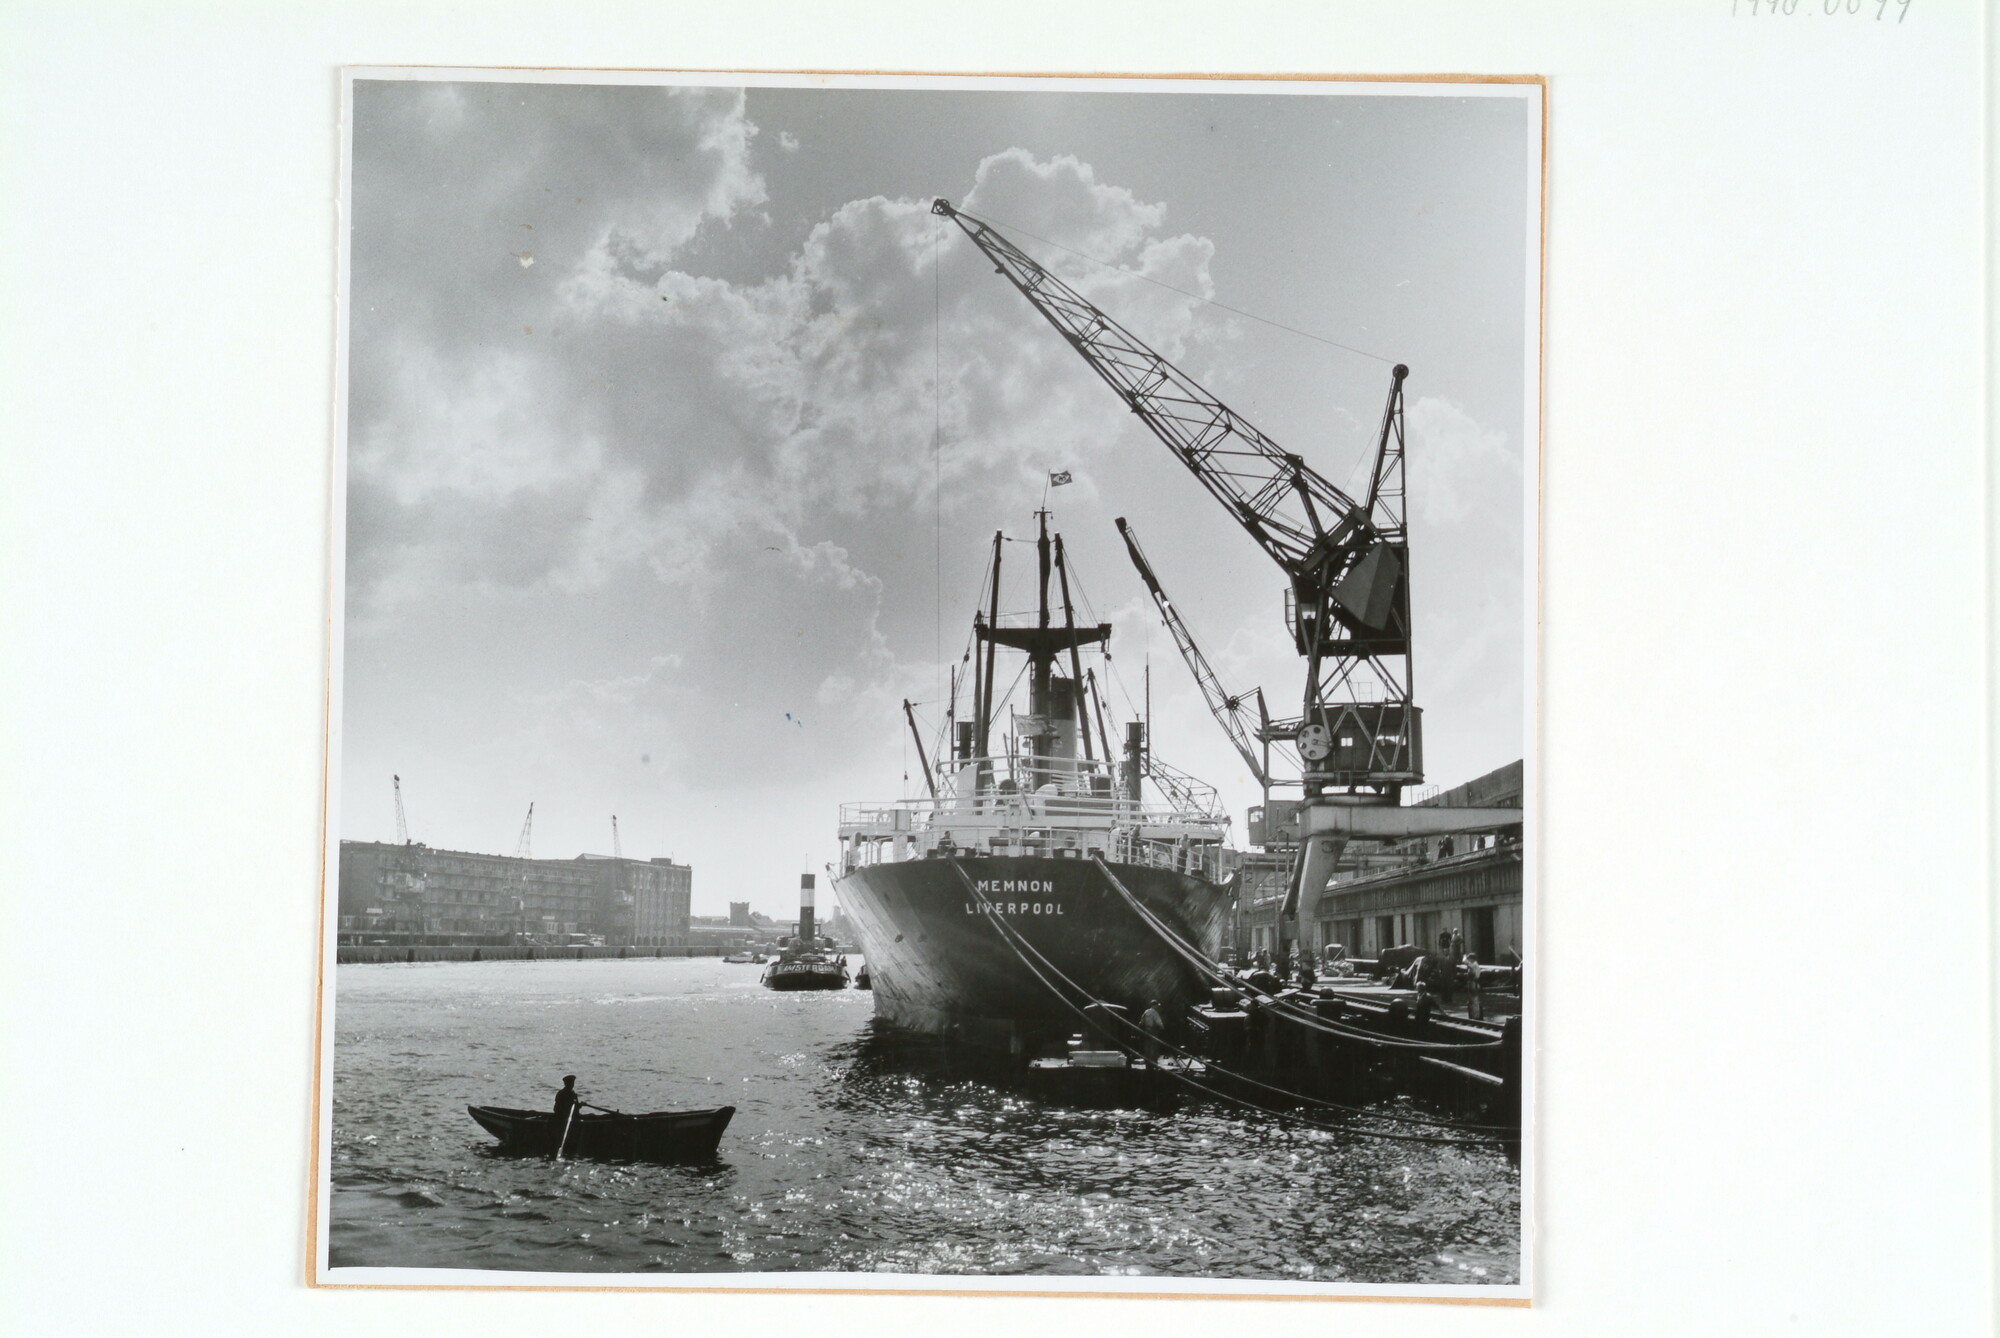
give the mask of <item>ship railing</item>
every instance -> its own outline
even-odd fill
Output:
[[[1066,796],[1110,799],[1119,797],[1119,765],[1095,759],[999,755],[968,758],[941,759],[935,766],[941,797],[956,797],[971,793],[1059,793]]]
[[[1109,829],[1124,827],[1226,829],[1228,822],[1225,816],[1193,813],[1178,808],[1137,803],[1123,797],[1037,792],[987,792],[971,798],[942,797],[842,804],[839,817],[843,830],[859,835],[890,836],[959,825],[968,829],[998,827],[1065,827]]]
[[[1031,796],[1088,803],[1134,804],[1124,791],[1125,765],[1100,759],[991,756],[943,760],[936,765],[937,803],[986,803],[998,797]],[[1219,820],[1225,817],[1215,788],[1155,757],[1146,763],[1145,775],[1169,808],[1184,817]]]
[[[925,799],[846,804],[840,810],[844,868],[953,854],[1103,858],[1218,878],[1225,872],[1227,819],[1191,816],[1183,810],[1135,804],[1129,800],[1036,794],[987,794],[974,804]]]
[[[1146,834],[1143,830],[1118,832],[1105,857],[1114,862],[1161,868],[1220,882],[1228,873],[1229,855],[1219,841],[1194,840],[1183,836],[1168,838]]]

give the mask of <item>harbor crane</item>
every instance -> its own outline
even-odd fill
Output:
[[[517,843],[516,859],[525,859],[532,858],[531,849],[531,839],[534,804],[532,800],[528,807],[526,818]]]
[[[1267,765],[1253,744],[1253,731],[1245,722],[1250,694],[1231,695],[1224,690],[1219,679],[1162,587],[1138,543],[1136,533],[1122,516],[1115,521],[1138,573],[1153,598],[1162,619],[1190,669],[1209,708],[1267,797],[1271,782]],[[1261,688],[1253,691],[1258,704],[1260,721],[1265,718]]]
[[[398,845],[408,846],[410,841],[399,775],[392,775],[397,838]]]
[[[1285,618],[1306,668],[1301,713],[1295,718],[1260,721],[1259,738],[1293,744],[1300,760],[1302,819],[1303,842],[1292,872],[1283,914],[1296,917],[1302,897],[1318,898],[1348,839],[1395,839],[1427,830],[1445,811],[1400,808],[1402,790],[1423,780],[1420,712],[1414,704],[1408,542],[1405,516],[1404,364],[1394,364],[1365,498],[1354,498],[1271,439],[984,221],[938,198],[931,212],[955,223],[1285,573]],[[1519,810],[1456,811],[1442,818],[1454,831],[1519,824]]]
[[[380,891],[389,910],[392,927],[403,932],[422,932],[426,927],[424,900],[428,874],[424,848],[411,842],[399,775],[392,774],[392,780],[398,849],[388,862],[379,882]]]

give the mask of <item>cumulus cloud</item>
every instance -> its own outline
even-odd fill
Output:
[[[665,266],[707,226],[725,225],[765,200],[763,181],[749,162],[756,129],[745,119],[741,90],[632,88],[581,89],[364,80],[356,90],[350,365],[350,587],[363,622],[436,585],[588,587],[610,567],[651,555],[649,525],[663,468],[671,474],[673,452],[637,449],[617,408],[645,372],[604,346],[600,333],[571,323],[566,293],[576,274],[612,263]]]
[[[905,513],[940,491],[946,499],[1078,465],[1134,430],[1130,417],[1006,284],[979,281],[989,267],[927,200],[874,197],[847,202],[809,228],[775,274],[748,282],[708,276],[674,262],[704,226],[736,226],[765,199],[740,94],[640,90],[609,144],[572,126],[596,158],[585,171],[560,150],[568,107],[559,96],[554,116],[519,114],[519,91],[484,85],[387,86],[361,105],[375,155],[357,199],[350,585],[363,626],[428,588],[547,586],[581,592],[632,566],[692,587],[717,578],[719,543],[745,525],[807,536],[838,519]],[[1010,149],[980,161],[962,203],[1095,259],[1048,250],[1049,266],[1177,360],[1231,332],[1189,293],[1209,292],[1210,242],[1164,231],[1165,208],[1099,179],[1086,162]],[[525,271],[512,248],[532,234],[537,264]],[[627,179],[608,197],[579,183]],[[419,208],[386,212],[388,198],[418,198]],[[451,187],[434,201],[422,185],[432,176]],[[505,166],[474,177],[460,159]]]
[[[1023,538],[1038,500],[1055,508],[1086,617],[1117,623],[1109,706],[1141,711],[1150,651],[1154,721],[1165,757],[1223,784],[1241,773],[1127,566],[1110,518],[1132,518],[1176,599],[1232,689],[1266,685],[1274,711],[1295,710],[1302,670],[1280,620],[1282,577],[950,221],[929,213],[931,191],[1004,228],[1029,252],[1290,447],[1339,474],[1374,432],[1380,377],[1352,378],[1189,295],[1212,295],[1318,329],[1327,306],[1380,319],[1351,263],[1301,305],[1273,298],[1289,263],[1266,248],[1232,257],[1228,293],[1214,292],[1215,247],[1189,221],[1231,228],[1246,188],[1300,228],[1344,236],[1342,220],[1304,212],[1285,173],[1218,162],[1178,177],[1171,208],[1080,157],[1010,148],[987,117],[942,117],[922,156],[895,140],[914,101],[755,90],[362,81],[355,96],[343,765],[358,798],[431,768],[464,816],[492,807],[503,849],[529,796],[552,824],[566,811],[623,815],[628,849],[649,820],[667,850],[694,841],[707,903],[795,887],[795,872],[754,887],[718,886],[725,868],[788,869],[803,850],[775,851],[774,832],[827,835],[835,800],[894,791],[907,697],[927,730],[941,712],[995,528]],[[1441,399],[1411,403],[1411,518],[1421,613],[1418,684],[1438,741],[1462,736],[1439,699],[1446,683],[1492,683],[1518,649],[1479,639],[1519,593],[1519,471],[1477,379],[1438,377]],[[1034,559],[1010,545],[1004,611],[1033,604]],[[1074,101],[1078,128],[1117,124],[1123,100]],[[1440,331],[1486,328],[1454,284]],[[1411,350],[1412,364],[1450,370],[1463,360]],[[1401,191],[1411,170],[1402,156],[1385,178]],[[1304,132],[1273,160],[1312,152]],[[1048,492],[1052,470],[1072,470],[1074,485]]]
[[[885,632],[887,572],[911,621],[910,585],[932,574],[911,547],[929,519],[988,518],[993,496],[1038,496],[1050,470],[1076,473],[1062,503],[1073,509],[1094,500],[1093,463],[1114,478],[1144,429],[928,199],[868,196],[833,207],[792,238],[765,237],[762,273],[720,275],[697,264],[704,229],[769,227],[742,96],[636,90],[603,136],[604,113],[554,97],[555,115],[522,116],[516,88],[397,85],[362,107],[379,160],[357,198],[350,527],[351,626],[365,634],[451,597],[536,592],[583,600],[615,592],[644,618],[654,651],[639,670],[521,694],[546,748],[644,752],[657,783],[696,773],[708,784],[750,783],[776,760],[859,746],[899,714],[901,700],[937,698],[949,668]],[[1016,147],[978,161],[958,206],[1007,230],[1043,263],[1170,358],[1204,377],[1240,331],[1194,295],[1212,294],[1212,243],[1169,227],[1168,212],[1070,156],[1043,158]],[[1491,499],[1519,495],[1519,468],[1504,437],[1444,398],[1410,405],[1411,522],[1422,554],[1445,529],[1515,524]],[[1274,710],[1289,710],[1298,668],[1272,608],[1192,610],[1232,686],[1270,685]],[[1199,696],[1172,671],[1155,688],[1161,720],[1224,773],[1241,768],[1205,721]],[[1471,672],[1485,653],[1446,612],[1421,637],[1441,651],[1431,681]],[[1418,578],[1495,598],[1502,578],[1490,571],[1439,571],[1430,558]],[[1125,654],[1150,642],[1151,607],[1128,597],[1117,611]],[[657,606],[630,591],[635,580],[672,597]]]
[[[1408,432],[1407,467],[1414,520],[1441,527],[1461,522],[1476,512],[1490,511],[1498,500],[1513,501],[1520,496],[1521,462],[1506,433],[1477,422],[1458,405],[1444,398],[1422,397],[1409,404],[1406,415]]]

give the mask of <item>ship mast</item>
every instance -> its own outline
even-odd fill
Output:
[[[1029,652],[1031,659],[1030,713],[1036,731],[1031,740],[1031,789],[1048,780],[1052,738],[1051,682],[1055,650],[1045,637]],[[1049,598],[1052,556],[1047,509],[1037,511],[1038,529],[1037,550],[1039,579],[1038,630],[1046,634],[1052,624]]]
[[[978,757],[988,757],[987,732],[1000,704],[996,699],[995,651],[1000,645],[1023,652],[1028,658],[1029,711],[1027,719],[1026,780],[1030,789],[1049,783],[1077,755],[1070,730],[1080,733],[1089,728],[1083,705],[1081,673],[1061,691],[1054,670],[1059,656],[1068,654],[1073,670],[1080,670],[1080,647],[1108,644],[1110,625],[1078,626],[1069,597],[1067,569],[1061,554],[1060,538],[1050,535],[1047,510],[1037,511],[1038,596],[1034,626],[1000,626],[999,576],[1002,535],[996,534],[989,608],[974,620],[975,663],[983,662],[982,685],[974,694],[983,700],[979,715]],[[1061,576],[1065,621],[1059,626],[1054,624],[1050,577]],[[983,761],[979,767],[978,788],[985,789],[987,769]]]

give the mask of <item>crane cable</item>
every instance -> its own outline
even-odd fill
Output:
[[[959,209],[957,212],[989,227],[998,227],[1029,238],[1120,274],[1126,275],[1260,323],[1385,364],[1395,363],[1393,359],[1257,315],[1151,277],[1141,272],[1108,262],[1040,236],[1016,225],[991,218],[982,218]]]

